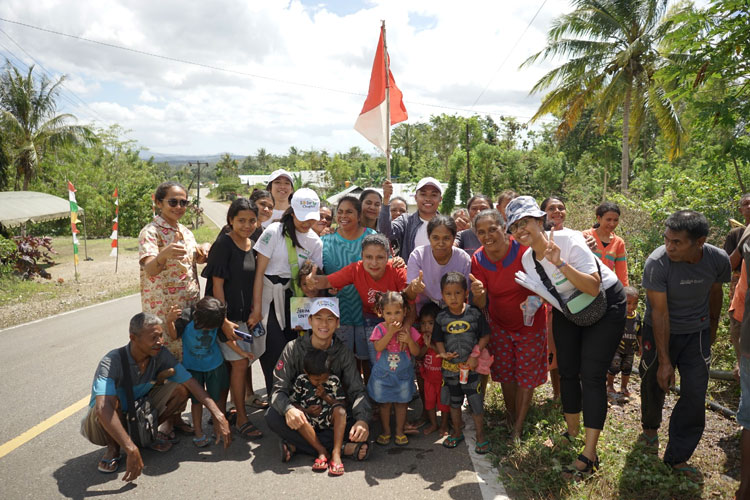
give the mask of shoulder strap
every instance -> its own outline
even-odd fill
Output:
[[[563,307],[564,302],[558,292],[554,286],[551,282],[546,272],[540,262],[536,259],[536,255],[534,250],[532,248],[532,258],[535,265],[536,272],[540,277],[544,285],[547,289],[557,300],[561,307]]]
[[[133,385],[130,374],[130,369],[127,356],[127,345],[122,347],[118,350],[122,365],[124,386],[126,393],[127,407],[127,413],[130,421],[135,421],[136,417],[134,401]]]
[[[284,235],[284,238],[288,255],[288,262],[290,267],[291,275],[290,286],[295,297],[303,297],[304,295],[298,282],[299,272],[299,264],[296,249],[291,239],[288,235]]]

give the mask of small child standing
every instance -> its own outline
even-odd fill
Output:
[[[396,426],[395,445],[404,446],[409,442],[404,430],[406,420],[407,406],[414,394],[414,365],[412,357],[418,355],[420,350],[417,341],[421,338],[419,333],[413,326],[408,334],[402,327],[408,308],[408,302],[402,293],[394,292],[385,292],[376,299],[376,308],[384,321],[376,326],[369,339],[374,345],[376,361],[367,385],[369,395],[379,406],[382,430],[376,441],[380,445],[389,445],[391,437],[391,427],[390,423],[391,407],[395,407]]]
[[[464,438],[461,428],[461,407],[465,396],[470,406],[476,429],[476,438],[475,453],[485,454],[489,451],[490,443],[484,438],[483,423],[483,399],[481,384],[476,370],[481,352],[488,344],[490,331],[489,326],[482,312],[476,307],[467,305],[468,293],[465,276],[458,272],[453,271],[445,274],[441,279],[441,294],[446,307],[436,316],[432,338],[442,359],[442,370],[444,382],[444,391],[448,391],[453,431],[443,442],[443,446],[454,449]]]
[[[307,352],[303,360],[304,373],[296,378],[290,398],[291,403],[305,413],[308,421],[297,430],[302,436],[318,453],[312,468],[314,472],[325,472],[329,467],[329,458],[326,450],[316,436],[316,431],[324,430],[333,427],[335,435],[343,435],[347,417],[344,398],[339,377],[330,373],[330,362],[327,352],[318,349],[314,349]]]
[[[177,306],[171,308],[167,316],[167,332],[172,339],[182,338],[183,359],[182,364],[224,412],[229,386],[229,377],[217,339],[217,332],[225,321],[226,306],[216,298],[208,296],[200,300],[193,308],[182,312]],[[194,445],[200,448],[210,445],[210,438],[202,431],[202,405],[191,395],[191,411],[195,436],[193,440]]]
[[[422,307],[419,316],[420,333],[422,334],[420,355],[422,359],[420,366],[421,377],[423,386],[423,408],[431,424],[423,431],[426,436],[438,429],[437,418],[437,410],[441,411],[441,421],[439,429],[440,436],[447,436],[448,430],[450,407],[441,403],[440,398],[443,382],[442,367],[442,359],[438,354],[437,349],[432,340],[435,319],[441,309],[433,302],[429,302]]]
[[[642,323],[640,315],[637,311],[639,292],[635,287],[628,286],[624,288],[627,300],[627,312],[624,332],[620,343],[608,370],[607,379],[607,392],[610,399],[628,398],[630,394],[627,388],[634,361],[634,356],[636,349],[641,357],[641,331]],[[614,389],[614,377],[621,372],[621,388],[618,394]]]

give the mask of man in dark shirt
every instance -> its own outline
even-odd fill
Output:
[[[722,250],[706,243],[709,227],[706,218],[700,213],[686,210],[673,213],[665,222],[664,245],[654,250],[645,263],[642,282],[647,294],[643,333],[643,354],[640,367],[643,435],[638,439],[653,451],[658,451],[658,429],[661,423],[665,393],[674,385],[675,366],[679,367],[681,378],[681,393],[670,418],[669,439],[664,455],[664,462],[676,470],[696,479],[697,471],[686,464],[699,442],[705,426],[705,402],[712,342],[715,338],[723,299],[722,284],[730,280],[731,270],[728,255]]]

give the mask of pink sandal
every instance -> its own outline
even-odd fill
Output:
[[[326,458],[316,458],[312,466],[312,470],[315,472],[323,472],[327,470],[329,465],[328,459]]]

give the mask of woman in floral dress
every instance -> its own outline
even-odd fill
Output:
[[[197,244],[193,234],[188,228],[179,222],[186,212],[188,202],[186,189],[177,182],[169,181],[158,186],[154,196],[155,203],[159,212],[150,223],[143,228],[139,235],[139,256],[142,311],[154,314],[164,320],[170,308],[174,305],[185,308],[195,304],[200,299],[200,289],[198,279],[197,264],[205,262],[207,252]],[[173,340],[164,335],[165,346],[178,360],[182,361],[182,343],[180,339]]]

